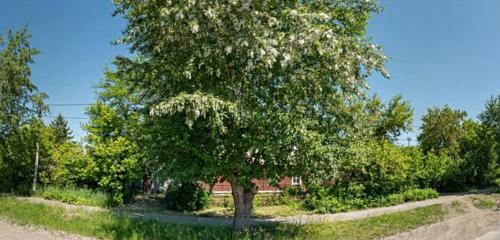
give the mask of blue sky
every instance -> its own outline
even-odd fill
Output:
[[[392,80],[384,80],[378,74],[369,79],[373,92],[377,93],[385,100],[400,93],[413,104],[416,115],[415,126],[419,126],[421,117],[429,107],[447,105],[467,111],[470,117],[475,117],[482,111],[484,104],[489,97],[500,93],[500,60],[500,45],[498,41],[500,37],[500,0],[469,1],[465,0],[381,0],[381,5],[386,9],[380,14],[375,16],[371,22],[368,32],[375,42],[384,46],[385,53],[391,58],[388,67],[392,76]],[[35,58],[36,63],[32,67],[33,73],[32,78],[41,91],[48,93],[50,97],[48,103],[88,103],[94,101],[94,86],[103,76],[103,69],[110,64],[113,57],[119,54],[127,54],[127,49],[122,46],[112,46],[111,41],[119,38],[125,23],[121,18],[112,17],[113,7],[110,0],[87,0],[83,1],[65,0],[0,0],[0,32],[5,33],[7,29],[17,29],[27,23],[33,36],[32,45],[40,49],[42,53]],[[62,114],[67,117],[85,118],[83,106],[51,107],[52,115]],[[85,119],[68,119],[70,126],[78,139],[86,133],[79,128]],[[410,134],[414,138],[414,132]]]

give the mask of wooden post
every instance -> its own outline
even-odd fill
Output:
[[[34,193],[36,191],[37,183],[37,178],[39,163],[39,144],[37,141],[36,145],[36,149],[35,162],[34,174],[33,185],[33,189]]]

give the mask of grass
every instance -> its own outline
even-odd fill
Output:
[[[479,200],[474,202],[474,206],[481,209],[490,209],[496,207],[496,202],[489,200],[479,199]]]
[[[375,239],[416,228],[425,224],[429,224],[440,220],[447,214],[447,210],[440,205],[435,205],[387,215],[351,221],[333,223],[302,225],[267,224],[258,226],[245,233],[236,235],[227,227],[211,227],[163,223],[159,221],[134,219],[111,212],[87,212],[71,210],[20,201],[10,197],[0,197],[0,217],[6,218],[18,224],[40,225],[48,229],[64,231],[71,233],[105,239],[341,239]]]
[[[493,200],[488,197],[484,196],[473,197],[473,204],[476,208],[483,209],[491,209],[497,207],[497,203]]]
[[[70,186],[64,187],[60,187],[50,186],[36,192],[36,195],[46,199],[59,201],[76,205],[83,205],[100,207],[104,207],[108,206],[109,201],[107,195],[101,192],[89,189],[72,187]]]

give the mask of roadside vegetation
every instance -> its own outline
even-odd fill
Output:
[[[450,211],[440,205],[434,205],[398,213],[352,221],[320,224],[296,225],[271,224],[256,226],[246,232],[235,234],[230,227],[210,227],[164,223],[156,221],[135,219],[110,212],[90,212],[71,210],[44,205],[25,202],[3,196],[0,200],[0,217],[21,225],[31,225],[43,227],[52,230],[57,230],[81,235],[107,239],[340,239],[373,239],[391,235],[412,229],[441,220]]]
[[[77,205],[81,205],[101,207],[105,207],[109,206],[108,196],[104,193],[97,190],[88,189],[84,188],[77,188],[72,186],[62,187],[50,186],[41,189],[35,193],[35,195],[49,200],[57,200],[66,203]]]

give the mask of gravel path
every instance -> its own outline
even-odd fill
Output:
[[[0,219],[0,240],[64,240],[90,240],[93,238],[90,238],[69,234],[61,232],[49,231],[38,228],[26,227],[22,227],[8,222],[4,220]]]

